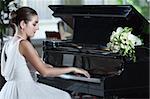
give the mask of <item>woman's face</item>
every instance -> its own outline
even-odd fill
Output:
[[[38,20],[39,20],[38,16],[36,15],[35,15],[31,17],[31,21],[29,21],[26,25],[24,29],[24,31],[28,37],[33,37],[36,32],[39,28]]]

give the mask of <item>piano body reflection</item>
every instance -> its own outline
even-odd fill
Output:
[[[149,24],[147,20],[140,14],[130,5],[49,5],[49,8],[54,11],[53,16],[57,17],[61,17],[63,21],[67,23],[73,30],[73,39],[64,41],[58,40],[57,41],[53,40],[54,41],[47,40],[43,41],[43,50],[44,56],[43,58],[46,63],[49,63],[55,66],[74,66],[86,69],[91,74],[91,78],[86,78],[81,75],[73,74],[65,74],[58,77],[52,78],[48,77],[46,78],[39,76],[39,82],[45,83],[52,86],[68,91],[89,94],[94,95],[102,97],[112,96],[125,97],[148,97],[149,93],[149,39],[148,26]],[[133,35],[141,35],[144,42],[144,46],[136,48],[136,52],[137,60],[135,63],[126,60],[118,54],[111,53],[106,47],[106,45],[109,41],[110,36],[113,30],[120,26],[123,27],[127,26],[133,28]]]

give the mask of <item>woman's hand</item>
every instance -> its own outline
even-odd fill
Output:
[[[77,68],[73,67],[73,72],[76,73],[82,74],[86,76],[88,78],[90,78],[90,74],[85,70],[80,68]]]

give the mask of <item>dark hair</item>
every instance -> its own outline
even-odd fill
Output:
[[[22,7],[17,10],[15,11],[12,11],[11,16],[12,17],[10,21],[11,25],[12,23],[18,26],[22,20],[26,23],[28,23],[31,19],[31,18],[33,15],[37,15],[37,12],[33,9],[29,7]]]
[[[33,9],[29,7],[22,7],[18,9],[19,10],[13,11],[11,13],[11,15],[10,24],[13,29],[14,33],[13,32],[13,36],[16,31],[16,26],[18,26],[22,20],[27,24],[31,19],[32,16],[37,15],[38,15],[36,11]],[[26,39],[30,41],[30,38],[28,38]]]

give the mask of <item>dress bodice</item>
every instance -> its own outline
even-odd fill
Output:
[[[34,81],[33,77],[36,77],[34,73],[35,73],[35,68],[30,65],[27,66],[27,63],[25,59],[21,53],[20,54],[19,47],[20,41],[23,39],[17,36],[14,36],[12,39],[6,42],[3,48],[1,58],[1,72],[4,77],[6,80],[7,81],[0,92],[0,99],[71,99],[70,95],[67,93],[63,91],[56,88],[39,83]]]
[[[33,71],[34,73],[36,72],[34,71],[33,70],[33,67],[31,68],[30,69],[31,65],[27,66],[27,63],[25,59],[22,55],[19,50],[19,46],[20,42],[23,38],[16,36],[14,36],[14,37],[6,42],[3,49],[2,54],[2,65],[1,63],[2,67],[2,74],[8,82],[8,80],[24,81],[32,81],[33,79],[32,80],[31,71],[33,76]]]

